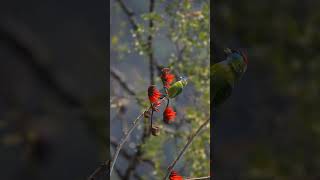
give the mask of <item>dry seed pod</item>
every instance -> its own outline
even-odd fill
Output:
[[[144,113],[144,117],[147,118],[149,118],[151,115],[150,111],[145,111]]]
[[[160,128],[158,126],[154,126],[151,128],[151,132],[153,136],[157,136],[160,135]]]

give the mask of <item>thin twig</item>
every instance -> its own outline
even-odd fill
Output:
[[[116,72],[119,70],[115,70],[113,67],[110,67],[110,72],[111,76],[119,82],[119,83],[128,93],[129,94],[133,96],[136,96],[136,94],[132,88],[128,86],[128,83],[126,82],[120,77],[119,72]]]
[[[101,164],[96,170],[95,168],[95,170],[88,178],[88,180],[95,180],[97,176],[108,169],[108,165],[110,165],[109,162],[111,161],[106,161],[102,163]]]
[[[205,177],[190,178],[186,178],[186,180],[199,180],[210,179],[210,176],[207,176]]]
[[[143,40],[141,35],[139,31],[138,30],[138,24],[135,19],[134,17],[134,13],[129,9],[123,1],[124,0],[117,0],[117,1],[124,12],[126,14],[131,25],[136,34],[136,37],[140,44],[143,45]]]
[[[131,159],[125,174],[123,178],[121,179],[124,180],[129,180],[132,173],[135,169],[136,168],[136,164],[138,161],[138,160],[142,153],[141,149],[138,149],[138,150],[134,157],[131,158],[133,159]]]
[[[141,98],[137,97],[137,93],[129,86],[127,82],[124,82],[126,81],[122,79],[117,71],[117,70],[112,67],[110,69],[110,73],[112,77],[116,80],[117,80],[120,85],[129,95],[134,96],[139,105],[142,105],[143,104],[143,100]]]
[[[168,108],[170,101],[168,97],[167,100],[166,108]]]
[[[180,152],[176,159],[171,163],[167,171],[166,176],[162,179],[165,180],[169,177],[169,176],[171,172],[171,171],[174,167],[176,164],[180,159],[188,148],[193,141],[196,136],[200,134],[201,130],[210,122],[210,119],[209,119],[205,121],[197,130],[189,139],[187,143]]]
[[[124,0],[117,0],[117,1],[124,12],[127,15],[129,22],[131,25],[136,35],[136,37],[139,43],[143,46],[145,45],[144,41],[142,37],[142,36],[138,30],[138,24],[134,18],[135,14],[133,11],[131,11],[123,1]],[[154,58],[153,64],[157,69],[159,74],[161,73],[161,69],[163,68]],[[151,6],[154,6],[154,2],[153,5]]]
[[[134,171],[136,167],[136,164],[140,161],[138,160],[143,160],[145,163],[147,160],[142,158],[141,156],[143,155],[141,147],[143,146],[138,146],[137,149],[137,151],[134,158],[131,161],[128,166],[128,168],[126,172],[125,179],[129,179],[132,171]],[[149,137],[150,134],[151,136],[153,116],[154,111],[152,107],[152,104],[150,104],[151,111],[152,111],[150,120],[151,122],[151,126],[148,134],[147,122],[145,122],[145,127],[141,140],[141,144],[144,144],[147,137]],[[154,163],[150,160],[149,162],[151,163],[152,162],[153,167],[155,167]],[[164,98],[160,100],[160,104],[162,102]]]
[[[145,158],[142,158],[138,160],[142,160],[140,161],[147,163],[153,167],[155,166],[154,162],[149,159]],[[128,152],[124,151],[121,151],[121,153],[123,156],[124,157],[127,159],[129,159],[134,155],[130,155]],[[111,145],[115,147],[117,146],[117,142],[113,139],[111,137],[110,141]]]
[[[153,46],[153,36],[152,32],[154,24],[153,23],[153,19],[149,19],[149,34],[147,38],[147,49],[149,60],[150,80],[150,84],[154,84],[155,83],[154,70],[154,65],[155,59],[154,61]],[[142,47],[143,49],[145,44],[142,38],[142,36],[138,30],[138,26],[134,18],[134,13],[131,11],[129,9],[126,5],[122,0],[118,0],[118,2],[124,11],[126,13],[136,35],[136,37],[138,41]],[[128,168],[124,179],[126,179],[130,177],[131,171],[135,170],[135,165],[142,154],[142,151],[140,145],[135,156],[130,163],[129,167]],[[154,0],[150,0],[149,12],[152,13],[154,10],[155,2]],[[143,143],[148,136],[147,130],[145,127],[144,132],[142,137],[142,141]],[[152,123],[153,117],[153,113],[152,104],[151,107],[150,105],[152,112],[150,119],[151,123],[150,131],[149,131],[151,134]],[[146,123],[145,126],[147,125]]]
[[[127,134],[125,134],[125,135],[121,140],[116,149],[116,151],[113,157],[112,156],[110,171],[110,178],[116,161],[120,151],[127,140],[129,136],[137,126],[139,121],[143,115],[145,113],[142,113],[134,120],[133,125],[129,130]],[[146,111],[149,111],[150,107],[149,109]]]
[[[144,114],[145,110],[144,112],[143,112],[134,120],[133,125],[129,130],[124,136],[121,140],[116,149],[116,151],[114,155],[111,160],[110,173],[110,178],[116,161],[120,151],[130,135],[137,126],[138,125],[140,121],[139,121]],[[150,106],[146,111],[148,111],[153,108]],[[163,100],[164,99],[160,100],[163,101]]]
[[[150,128],[149,132],[151,133],[153,125],[153,116],[154,110],[152,108],[152,111],[150,119],[151,123],[150,124]],[[151,104],[151,106],[152,106],[152,105]]]
[[[130,159],[131,157],[131,156],[128,152],[124,151],[121,152],[121,153],[123,156],[124,157],[127,159]],[[118,144],[115,140],[111,139],[110,140],[110,144],[116,148]]]

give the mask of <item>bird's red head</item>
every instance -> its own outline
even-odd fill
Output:
[[[248,54],[246,50],[244,49],[239,49],[238,52],[240,52],[240,53],[243,58],[245,63],[248,65]]]
[[[231,49],[231,50],[232,53],[236,53],[241,55],[243,59],[247,66],[248,64],[248,55],[246,49],[240,48],[236,49]]]

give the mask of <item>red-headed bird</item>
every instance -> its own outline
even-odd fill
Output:
[[[232,49],[232,50],[227,48],[226,50],[225,48],[226,59],[218,63],[214,64],[211,68],[211,74],[210,83],[212,90],[213,94],[211,96],[213,104],[214,109],[215,108],[222,104],[231,94],[235,84],[237,82],[240,80],[246,71],[248,63],[248,59],[246,50],[240,49]]]

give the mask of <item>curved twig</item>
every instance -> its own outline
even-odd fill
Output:
[[[209,176],[205,176],[207,177],[202,177],[190,178],[186,178],[186,180],[203,180],[212,178]]]
[[[127,140],[129,136],[137,126],[139,121],[143,115],[145,113],[141,113],[135,120],[133,123],[133,125],[121,140],[116,149],[116,151],[113,157],[112,157],[110,169],[110,178],[116,161],[120,151]],[[150,108],[147,110],[148,111]]]
[[[101,165],[97,168],[95,170],[88,178],[88,180],[94,180],[96,179],[96,175],[97,176],[108,169],[109,164],[110,166],[109,162],[111,161],[107,160],[109,161],[106,161],[100,164]]]
[[[143,105],[143,99],[138,97],[137,94],[133,89],[133,88],[128,85],[128,82],[127,82],[123,79],[121,77],[118,71],[118,70],[113,67],[110,67],[110,73],[111,75],[119,84],[127,93],[135,98],[139,105]]]
[[[201,130],[210,122],[210,119],[209,119],[205,121],[197,130],[189,139],[187,143],[180,152],[176,159],[172,162],[167,171],[166,176],[162,179],[165,180],[166,180],[169,176],[171,172],[171,171],[174,167],[176,164],[180,159],[188,148],[193,141],[196,136],[200,134]]]
[[[124,136],[121,140],[116,149],[116,151],[114,155],[111,160],[110,171],[110,178],[116,161],[120,151],[127,140],[129,136],[137,126],[140,121],[141,118],[144,114],[145,110],[144,112],[143,112],[134,120],[133,125],[129,130]],[[152,109],[152,106],[150,106],[146,111],[150,111],[148,110]],[[161,101],[165,100],[163,99],[165,98],[161,99]]]

